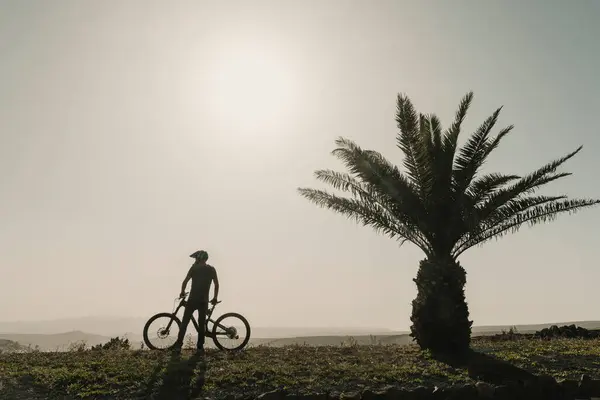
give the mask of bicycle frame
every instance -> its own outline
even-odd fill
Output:
[[[205,337],[211,338],[215,339],[211,329],[210,331],[208,328],[208,323],[211,322],[215,327],[215,322],[212,317],[216,304],[211,304],[208,308],[206,317],[205,322]],[[172,314],[175,316],[181,308],[186,306],[187,302],[185,299],[181,299],[180,303],[178,305],[175,310]],[[217,335],[222,336],[228,336],[228,328],[218,323],[217,326],[226,332],[217,332]],[[191,321],[194,327],[198,333],[199,331],[199,324],[192,313]],[[166,330],[169,330],[172,322],[172,320],[167,324]]]

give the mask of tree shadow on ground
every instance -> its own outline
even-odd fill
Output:
[[[205,356],[197,353],[186,359],[183,358],[179,352],[173,352],[168,356],[166,367],[163,363],[159,363],[153,372],[143,391],[139,398],[158,400],[166,399],[181,400],[193,399],[199,395],[204,385],[206,369],[206,365]]]
[[[467,369],[469,377],[473,379],[497,385],[514,384],[525,384],[525,383],[538,380],[538,376],[526,370],[487,354],[470,350],[462,355],[438,355],[434,356],[435,359],[456,368]]]

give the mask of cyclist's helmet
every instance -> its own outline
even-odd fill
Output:
[[[208,260],[208,256],[209,257],[207,252],[203,250],[199,250],[190,255],[190,257],[194,258],[200,261],[204,261]]]

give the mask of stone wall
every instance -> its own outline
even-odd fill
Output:
[[[600,400],[600,380],[594,380],[584,374],[580,380],[565,380],[557,382],[554,378],[547,376],[542,376],[530,381],[495,386],[481,381],[474,384],[463,384],[445,387],[438,387],[432,388],[420,387],[409,390],[391,386],[380,391],[365,390],[361,392],[308,394],[299,395],[288,393],[284,391],[274,391],[262,394],[257,399],[264,400],[412,400],[476,400],[480,399],[501,400]]]

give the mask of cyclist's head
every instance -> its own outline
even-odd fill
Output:
[[[208,254],[207,252],[203,250],[199,250],[190,255],[190,256],[200,262],[206,262],[208,259]]]

